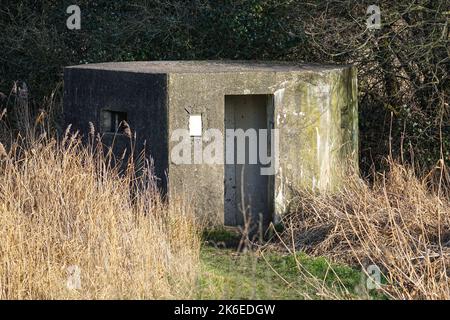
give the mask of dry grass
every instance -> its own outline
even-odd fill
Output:
[[[200,237],[189,204],[181,199],[171,199],[170,205],[162,201],[155,185],[150,166],[142,158],[130,160],[125,174],[119,174],[120,163],[113,165],[112,153],[106,155],[92,125],[88,146],[83,146],[76,135],[66,134],[62,142],[45,137],[46,128],[40,114],[19,133],[26,141],[8,143],[8,148],[0,143],[0,299],[92,299],[125,298],[191,298],[197,295],[196,279],[199,274]],[[286,228],[282,236],[283,243],[293,254],[298,249],[352,264],[366,265],[375,264],[382,269],[387,283],[381,288],[388,297],[404,299],[450,299],[449,275],[450,257],[450,199],[447,187],[450,181],[443,162],[425,178],[419,180],[412,169],[390,161],[390,173],[377,175],[370,185],[355,175],[345,178],[345,188],[335,195],[319,195],[301,190],[291,213],[284,218]],[[316,279],[294,255],[296,264],[305,282],[316,291],[315,296],[332,299],[351,298],[342,284],[337,291],[329,290],[322,279]],[[26,108],[28,103],[15,103],[16,107]],[[131,128],[127,127],[126,133],[132,142]],[[334,272],[330,265],[329,274]]]
[[[400,299],[450,299],[449,275],[450,257],[450,202],[443,187],[447,174],[442,162],[433,172],[423,179],[418,179],[412,169],[390,161],[390,173],[377,175],[372,185],[362,182],[356,175],[347,179],[345,188],[336,195],[319,195],[300,191],[295,211],[284,219],[287,227],[284,233],[284,240],[312,254],[328,256],[335,260],[366,266],[376,264],[383,272],[386,282],[381,289],[388,297]]]
[[[140,168],[142,174],[137,178],[129,169],[125,175],[119,174],[118,168],[112,166],[99,144],[84,147],[76,136],[66,136],[63,142],[44,138],[34,142],[26,150],[21,148],[21,144],[13,143],[9,151],[2,147],[0,165],[0,299],[92,299],[187,298],[192,297],[198,269],[200,243],[189,206],[181,200],[172,199],[169,206],[161,200],[147,165]]]

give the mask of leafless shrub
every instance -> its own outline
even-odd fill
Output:
[[[449,277],[450,255],[450,200],[444,196],[446,189],[443,185],[430,189],[429,178],[418,179],[412,169],[389,160],[390,169],[389,173],[377,174],[372,185],[365,183],[356,175],[346,180],[346,186],[336,194],[320,195],[304,191],[299,192],[296,209],[283,220],[287,227],[283,236],[286,242],[297,248],[315,255],[324,255],[336,260],[366,267],[371,264],[376,264],[383,270],[387,283],[383,287],[384,292],[392,298],[407,299],[450,299]]]

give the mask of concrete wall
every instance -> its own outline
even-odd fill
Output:
[[[128,122],[133,132],[137,132],[136,153],[142,151],[145,140],[146,154],[151,156],[154,160],[156,173],[159,179],[160,188],[166,189],[166,171],[168,167],[167,122],[167,76],[163,74],[153,74],[111,71],[107,70],[93,70],[84,68],[70,67],[65,69],[64,76],[64,118],[65,126],[72,124],[72,130],[78,130],[86,137],[89,131],[89,122],[93,123],[98,133],[100,129],[100,113],[102,109],[127,112]],[[130,151],[130,139],[123,135],[117,135],[106,133],[103,137],[103,142],[108,145],[114,140],[114,146],[115,154],[121,155],[126,147]]]
[[[357,124],[356,69],[349,67],[313,72],[247,72],[225,73],[170,73],[168,81],[169,133],[178,128],[188,128],[189,113],[203,115],[203,129],[214,128],[224,131],[224,95],[265,94],[273,94],[275,107],[275,128],[280,129],[279,169],[275,179],[275,208],[277,216],[287,211],[295,189],[304,188],[323,191],[332,190],[339,187],[343,169],[348,168],[347,159],[351,159],[351,165],[356,167],[358,154]],[[203,164],[181,165],[169,161],[169,193],[174,194],[181,193],[189,195],[197,205],[198,213],[217,223],[223,223],[224,193],[224,166]],[[177,143],[172,141],[169,144],[169,151]]]
[[[170,196],[187,195],[195,204],[199,214],[214,223],[222,224],[224,220],[224,164],[198,164],[182,165],[171,162],[170,153],[177,142],[169,140],[174,129],[188,129],[190,114],[202,114],[203,130],[210,128],[220,129],[224,137],[225,95],[273,94],[274,126],[280,131],[279,163],[274,182],[274,210],[277,216],[287,212],[296,189],[303,188],[325,192],[339,188],[343,172],[347,169],[356,169],[358,161],[358,126],[356,69],[349,67],[312,66],[302,67],[276,66],[269,63],[258,65],[236,63],[180,62],[137,62],[128,64],[105,64],[65,68],[65,93],[64,104],[65,124],[73,123],[73,128],[87,134],[89,120],[100,128],[100,112],[102,108],[127,112],[129,125],[137,134],[138,151],[146,139],[147,151],[155,160],[156,173],[161,180],[160,186],[168,190]],[[120,135],[116,140],[117,149],[129,148],[128,139]],[[199,143],[204,137],[190,138]],[[165,182],[166,170],[168,170],[169,182]],[[106,135],[105,142],[113,137]]]

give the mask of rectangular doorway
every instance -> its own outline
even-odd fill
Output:
[[[273,127],[273,95],[225,95],[225,130],[226,130],[224,147],[225,165],[224,194],[224,221],[226,226],[244,226],[248,221],[255,232],[258,227],[266,228],[272,220],[274,197],[273,176],[261,175],[261,168],[266,167],[261,163],[260,152],[261,143],[266,143],[266,154],[270,155],[270,131]],[[266,141],[260,141],[260,129],[267,129]],[[231,146],[229,141],[233,141]]]

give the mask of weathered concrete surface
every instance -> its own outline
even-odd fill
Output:
[[[195,202],[198,213],[217,223],[224,223],[224,165],[211,165],[203,164],[179,165],[170,161],[170,151],[177,142],[170,141],[171,132],[175,129],[188,127],[189,114],[201,114],[203,118],[203,131],[214,127],[224,132],[224,107],[225,95],[269,94],[274,96],[274,127],[280,130],[279,169],[274,182],[275,214],[280,215],[287,211],[295,189],[304,188],[321,191],[333,190],[339,187],[343,171],[357,166],[358,148],[357,91],[356,69],[350,66],[294,65],[279,63],[216,62],[147,62],[113,63],[79,66],[66,69],[65,80],[65,104],[66,122],[75,124],[85,132],[88,120],[98,124],[98,110],[106,105],[126,109],[129,115],[129,122],[139,135],[152,143],[151,155],[154,157],[158,175],[163,179],[163,172],[167,171],[169,179],[167,188],[171,197],[181,192]]]
[[[145,144],[146,154],[151,155],[158,165],[154,168],[159,179],[159,184],[163,191],[167,189],[165,171],[168,165],[167,134],[167,76],[163,74],[151,74],[128,72],[117,72],[109,70],[96,70],[81,66],[66,68],[64,74],[64,116],[65,126],[72,124],[72,130],[78,130],[86,136],[89,131],[89,122],[93,123],[98,133],[100,129],[101,111],[106,110],[127,112],[128,117],[127,121],[136,134],[136,151],[140,152]],[[114,139],[114,149],[117,155],[121,156],[126,148],[128,155],[131,149],[130,139],[122,134],[115,135],[110,133],[103,133],[103,141],[109,145]]]

